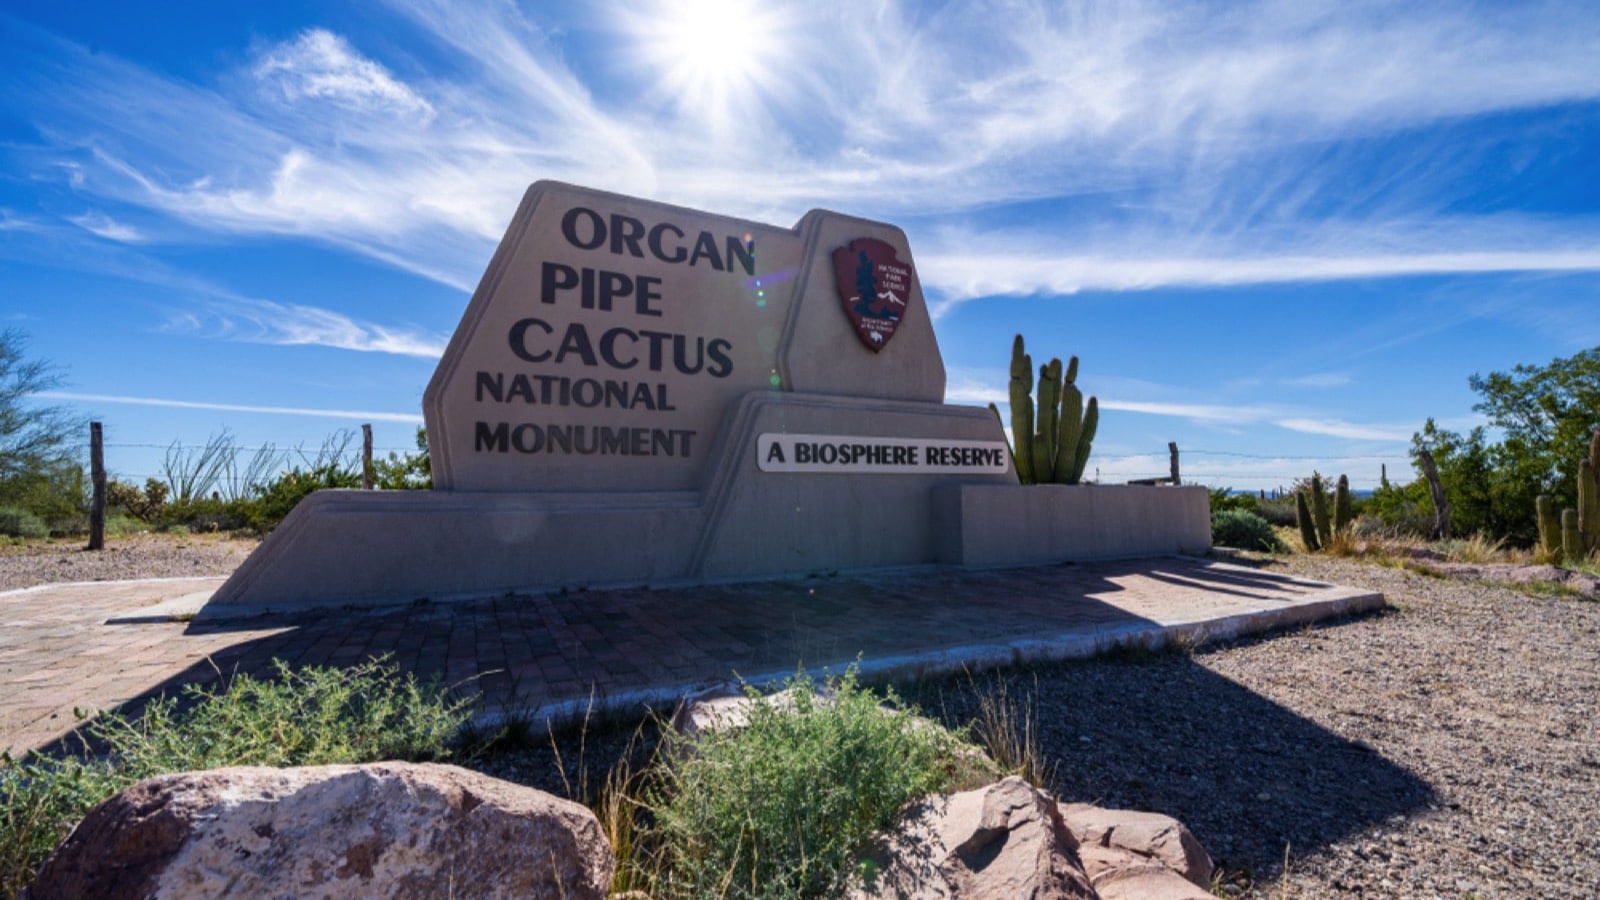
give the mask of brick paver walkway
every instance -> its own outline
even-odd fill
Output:
[[[0,594],[0,742],[15,751],[44,746],[75,727],[74,712],[134,705],[188,683],[216,681],[220,672],[267,673],[275,657],[297,665],[351,665],[375,654],[389,653],[403,669],[479,694],[485,717],[516,710],[565,711],[594,697],[609,705],[660,702],[735,675],[759,682],[806,668],[838,670],[859,658],[864,671],[900,676],[938,673],[1025,660],[1083,656],[1120,641],[1237,634],[1338,615],[1383,603],[1379,595],[1214,562],[1174,557],[976,573],[943,571],[822,578],[801,581],[507,597],[481,601],[306,612],[218,622],[167,617],[151,607],[219,586],[221,578],[51,586]]]

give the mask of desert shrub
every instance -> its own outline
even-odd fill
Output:
[[[305,766],[393,759],[438,759],[449,754],[449,743],[466,719],[465,701],[450,701],[438,683],[420,685],[413,676],[399,677],[397,668],[381,657],[348,669],[313,667],[296,670],[275,659],[276,680],[259,680],[243,674],[234,676],[223,689],[186,686],[181,700],[167,696],[152,702],[137,721],[110,714],[90,724],[89,733],[109,745],[122,766],[139,778],[170,771],[188,771],[235,765]]]
[[[1259,501],[1257,495],[1248,492],[1240,493],[1233,492],[1231,488],[1213,488],[1207,487],[1211,513],[1227,510],[1236,510],[1255,511]]]
[[[1274,531],[1271,523],[1260,515],[1244,510],[1224,510],[1211,515],[1212,542],[1218,545],[1242,549],[1276,552],[1286,549]]]
[[[1253,512],[1273,526],[1286,527],[1292,527],[1296,525],[1295,501],[1292,492],[1277,497],[1258,502]]]
[[[164,530],[175,533],[212,532],[247,527],[249,520],[249,510],[242,503],[225,501],[218,497],[178,499],[161,506],[156,523]]]
[[[887,713],[873,693],[857,686],[853,670],[820,688],[803,673],[788,681],[793,704],[774,702],[747,688],[754,703],[747,728],[718,730],[686,746],[682,737],[668,733],[660,781],[644,801],[655,818],[653,838],[660,842],[662,870],[654,893],[659,896],[812,897],[841,895],[852,857],[875,831],[888,827],[905,804],[918,796],[947,789],[952,780],[951,760],[961,759],[962,738],[910,715]],[[898,698],[889,690],[885,702],[898,706]]]
[[[90,809],[129,783],[110,764],[98,761],[84,762],[74,758],[59,760],[34,754],[19,760],[0,753],[0,898],[16,898],[56,846]]]
[[[136,781],[159,774],[238,765],[292,766],[442,758],[450,753],[451,742],[469,715],[466,700],[451,700],[439,683],[419,684],[413,676],[400,677],[397,668],[380,657],[346,670],[316,667],[295,670],[276,660],[277,680],[261,680],[238,674],[220,688],[186,686],[180,699],[159,697],[135,721],[113,713],[100,716],[84,727],[90,742],[107,748],[103,757],[86,760],[30,754],[20,759],[0,754],[0,896],[15,897],[67,832],[96,804]]]
[[[391,452],[386,459],[374,459],[375,487],[385,490],[426,490],[432,488],[431,464],[428,452],[425,428],[418,427],[415,436],[417,451],[401,455]]]
[[[310,470],[293,469],[282,474],[271,482],[259,495],[240,505],[244,525],[257,531],[266,532],[276,527],[299,502],[316,490],[339,488],[359,488],[362,484],[360,474],[336,463],[326,463]]]
[[[8,506],[0,508],[0,535],[36,539],[48,536],[49,531],[44,521],[30,510]]]

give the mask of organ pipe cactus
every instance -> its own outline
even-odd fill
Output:
[[[1296,518],[1303,544],[1309,552],[1317,552],[1321,546],[1304,491],[1300,491],[1295,493],[1296,503]]]
[[[1035,389],[1032,359],[1025,351],[1023,338],[1019,333],[1014,340],[1010,368],[1010,395],[1013,458],[1019,481],[1024,484],[1043,483],[1077,484],[1081,482],[1098,424],[1098,403],[1095,397],[1088,398],[1086,411],[1082,392],[1075,384],[1079,361],[1073,356],[1065,367],[1058,358],[1038,368],[1037,401],[1030,395]]]
[[[1319,473],[1314,473],[1307,485],[1296,493],[1296,517],[1304,545],[1313,552],[1330,547],[1335,535],[1348,531],[1353,522],[1353,500],[1347,475],[1339,476],[1336,486],[1331,517],[1323,480]]]
[[[1537,520],[1541,547],[1552,560],[1559,563],[1563,558],[1563,540],[1560,522],[1556,514],[1552,497],[1541,494],[1536,499]]]
[[[1596,482],[1597,470],[1596,463],[1590,459],[1584,459],[1579,463],[1577,483],[1579,529],[1583,540],[1583,547],[1586,555],[1600,549],[1600,483]]]
[[[1341,474],[1338,479],[1335,493],[1334,516],[1333,526],[1336,533],[1343,532],[1350,527],[1353,520],[1353,504],[1348,479],[1346,475]]]
[[[1561,517],[1561,527],[1564,557],[1569,562],[1576,562],[1582,560],[1585,555],[1585,550],[1577,511],[1570,509],[1565,509]]]
[[[1553,503],[1547,495],[1541,495],[1535,500],[1541,544],[1547,555],[1558,561],[1577,563],[1600,550],[1600,429],[1592,430],[1588,458],[1580,460],[1576,475],[1577,509],[1564,509],[1556,527]],[[1568,528],[1569,514],[1572,519],[1572,528]]]
[[[1327,499],[1320,474],[1314,473],[1311,480],[1310,487],[1311,494],[1310,501],[1312,516],[1320,543],[1326,547],[1332,535],[1331,522],[1327,503]]]

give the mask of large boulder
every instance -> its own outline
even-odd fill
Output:
[[[1180,821],[1157,813],[1105,809],[1085,804],[1068,804],[1061,807],[1060,816],[1077,843],[1079,857],[1090,880],[1102,900],[1185,900],[1211,897],[1208,890],[1214,867],[1202,845]]]
[[[48,860],[26,895],[36,900],[49,898],[356,897],[425,898],[445,897],[604,898],[616,863],[594,814],[582,806],[535,790],[448,765],[382,763],[362,766],[332,766],[285,769],[242,767],[155,777],[132,786],[95,808]]]
[[[882,839],[879,847],[865,857],[869,868],[876,870],[869,884],[859,884],[852,895],[857,898],[993,898],[997,900],[1023,900],[1027,898],[1097,898],[1077,857],[1074,838],[1060,820],[1054,799],[1014,776],[977,790],[928,798],[910,809],[893,832]]]

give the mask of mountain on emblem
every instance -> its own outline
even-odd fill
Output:
[[[858,238],[832,252],[838,290],[844,309],[864,347],[879,352],[893,336],[909,300],[913,266],[898,259],[896,249],[888,243],[872,238]]]

